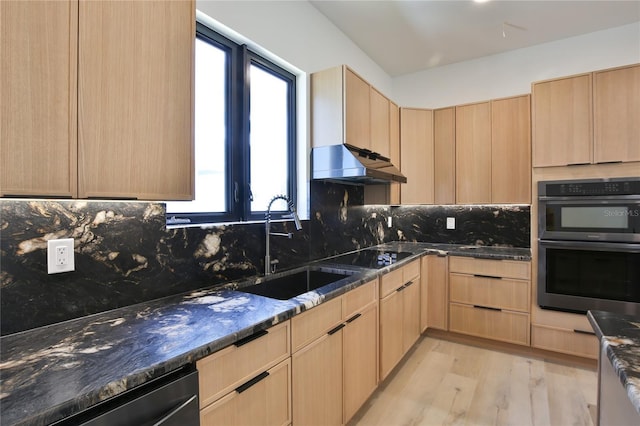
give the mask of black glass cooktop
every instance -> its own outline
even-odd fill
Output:
[[[360,251],[346,254],[327,259],[327,262],[344,265],[349,265],[374,269],[379,269],[390,265],[405,258],[413,255],[413,253],[407,252],[386,251],[376,250],[362,250]]]

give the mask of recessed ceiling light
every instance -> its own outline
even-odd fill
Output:
[[[489,1],[491,0],[473,0],[474,2],[479,3],[484,3]]]

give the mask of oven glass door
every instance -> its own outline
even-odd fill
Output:
[[[609,310],[625,313],[631,308],[637,309],[640,302],[640,244],[545,241],[541,240],[539,244],[538,299],[540,306],[571,311],[584,312],[590,309]]]
[[[612,241],[627,241],[632,242],[640,238],[640,203],[636,201],[606,200],[548,200],[540,203],[541,212],[540,237],[544,239]]]

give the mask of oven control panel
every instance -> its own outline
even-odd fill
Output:
[[[640,195],[640,178],[616,178],[614,179],[582,180],[568,181],[555,181],[539,182],[539,196],[558,196],[562,197],[571,196],[593,196]]]

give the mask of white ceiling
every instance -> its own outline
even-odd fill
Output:
[[[532,1],[522,0],[500,1],[496,0],[480,3],[468,0],[413,0],[310,0],[311,4],[322,13],[392,77],[411,73],[434,67],[467,60],[619,26],[640,21],[640,0],[612,1],[608,0],[592,1]]]

